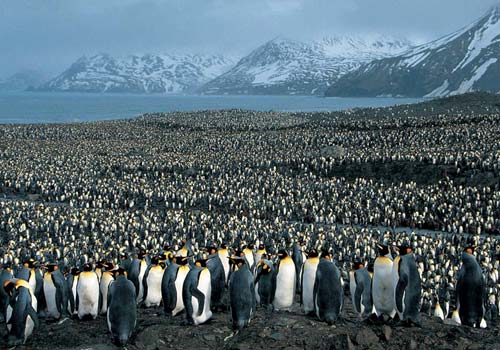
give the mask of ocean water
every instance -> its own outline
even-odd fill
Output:
[[[189,95],[152,95],[118,94],[68,93],[34,92],[0,92],[0,123],[57,123],[80,122],[132,118],[148,112],[188,111],[222,109],[240,109],[266,111],[272,110],[289,112],[302,111],[306,112],[343,110],[358,107],[377,107],[420,102],[420,99],[402,98],[342,98],[307,96],[211,96]]]

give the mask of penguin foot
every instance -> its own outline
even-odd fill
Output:
[[[66,317],[64,318],[57,323],[59,325],[60,325],[67,321],[69,319]]]
[[[234,331],[233,333],[228,336],[224,338],[224,342],[226,342],[230,339],[237,335],[240,332],[238,331]]]

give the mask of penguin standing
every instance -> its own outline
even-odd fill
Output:
[[[137,303],[140,303],[142,301],[144,292],[143,287],[143,278],[146,270],[148,266],[146,259],[146,251],[141,251],[138,255],[136,259],[132,262],[128,276],[128,277],[134,284],[136,288],[137,298]]]
[[[214,247],[207,247],[206,249],[209,255],[207,258],[207,268],[209,269],[211,278],[211,305],[214,310],[223,308],[222,301],[223,294],[225,289],[225,273],[223,265],[216,248]]]
[[[320,321],[326,322],[330,325],[336,322],[340,315],[343,305],[343,290],[340,272],[335,264],[332,262],[329,253],[324,252],[317,267],[316,275],[313,294],[315,310],[317,316]]]
[[[160,257],[155,256],[151,259],[151,263],[144,274],[143,283],[144,296],[143,299],[144,306],[148,307],[159,306],[161,302],[162,298],[161,287],[162,289],[162,280],[164,272],[164,263],[160,263]]]
[[[69,293],[66,281],[58,266],[54,264],[51,264],[44,267],[46,271],[44,274],[43,279],[43,288],[47,309],[47,317],[51,318],[58,319],[62,316],[68,316],[67,308],[69,299]]]
[[[285,250],[281,250],[277,253],[280,260],[277,270],[275,294],[273,304],[275,310],[289,310],[293,304],[295,294],[296,274],[295,266],[292,259],[290,258]]]
[[[474,255],[473,254],[473,247],[467,247],[462,254],[462,266],[457,275],[456,293],[457,307],[461,322],[461,324],[479,328],[483,319],[484,311],[485,284],[481,268]]]
[[[292,250],[292,257],[295,267],[296,271],[296,275],[297,277],[301,276],[302,272],[303,265],[305,262],[307,258],[306,254],[304,252],[304,243],[302,239],[298,239],[300,240],[294,244]],[[296,288],[298,293],[301,293],[301,278],[297,278]]]
[[[227,286],[230,269],[229,262],[229,255],[226,244],[222,244],[219,249],[217,253],[219,257],[222,264],[224,271],[225,283]]]
[[[212,312],[210,308],[212,287],[211,276],[210,270],[207,267],[207,259],[203,260],[197,260],[194,268],[189,271],[184,282],[182,296],[186,312],[186,320],[188,324],[197,325],[207,322],[212,316]]]
[[[314,284],[315,286],[317,268],[320,261],[318,252],[314,248],[309,252],[307,260],[304,263],[301,269],[301,301],[304,313],[307,315],[315,312],[314,303]]]
[[[162,278],[162,298],[166,315],[176,316],[179,313],[184,310],[184,304],[182,298],[182,289],[184,281],[190,269],[188,262],[188,257],[176,256],[173,263],[167,267]]]
[[[272,307],[273,299],[275,294],[276,284],[276,277],[274,264],[270,260],[262,259],[257,266],[256,272],[255,285],[255,291],[256,303],[264,306],[268,308]]]
[[[91,316],[95,320],[99,313],[99,307],[100,295],[98,274],[93,270],[91,264],[88,263],[83,266],[82,271],[79,276],[76,290],[77,308],[77,313],[80,320],[87,316]]]
[[[254,245],[252,244],[248,244],[243,250],[244,255],[247,260],[249,268],[253,273],[253,271],[255,267],[255,258],[253,248],[254,250]]]
[[[76,304],[77,306],[76,297],[76,289],[80,272],[79,268],[74,267],[72,268],[71,268],[70,272],[66,280],[67,281],[68,297],[69,300],[68,305],[68,311],[70,315],[75,314],[76,314]]]
[[[420,319],[419,315],[421,298],[421,279],[417,267],[416,261],[411,248],[407,246],[399,246],[397,249],[399,253],[399,259],[396,260],[392,268],[396,271],[394,275],[398,278],[395,285],[395,303],[397,311],[401,320],[409,323],[411,322],[417,325],[420,325]]]
[[[9,332],[8,341],[9,346],[16,346],[25,343],[27,339],[33,332],[34,328],[38,326],[38,319],[36,311],[37,307],[37,301],[33,291],[27,281],[20,279],[8,281],[5,289],[11,294],[11,301],[13,299],[12,312],[8,321],[8,328]]]
[[[3,287],[5,283],[6,283],[13,278],[13,275],[10,264],[5,264],[0,272],[0,322],[5,322],[7,318],[7,309],[10,300],[10,296],[6,292]]]
[[[107,299],[109,287],[110,283],[114,280],[113,271],[115,267],[113,263],[109,262],[104,262],[101,272],[101,276],[99,284],[100,293],[101,297],[101,302],[100,313],[101,315],[106,314],[107,308],[108,307],[107,303]]]
[[[372,284],[372,297],[373,303],[377,317],[379,317],[385,314],[392,318],[396,315],[394,300],[393,261],[387,245],[376,245],[379,251],[379,255],[376,259],[374,265],[374,270]]]
[[[353,306],[361,319],[366,319],[371,316],[373,311],[372,294],[372,279],[370,274],[362,262],[357,262],[353,264],[353,268],[350,272],[350,290]]]
[[[232,327],[234,332],[236,333],[244,328],[249,323],[252,316],[255,311],[256,305],[253,276],[248,266],[247,260],[240,256],[233,256],[229,259],[232,266],[232,272],[230,277],[229,290],[232,319]]]
[[[136,298],[136,289],[133,283],[126,276],[126,272],[123,268],[119,268],[114,272],[116,280],[110,283],[108,291],[108,298],[107,302],[108,306],[107,313],[107,320],[108,328],[113,337],[116,344],[120,346],[125,346],[136,326],[137,321]]]

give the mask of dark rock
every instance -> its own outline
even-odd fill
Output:
[[[362,346],[368,346],[379,343],[379,339],[378,337],[371,329],[367,328],[362,328],[357,334],[355,339],[356,343]]]
[[[388,341],[391,339],[392,334],[392,330],[389,326],[385,325],[383,327],[383,332],[385,340]]]

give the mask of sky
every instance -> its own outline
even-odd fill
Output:
[[[148,53],[220,53],[237,57],[243,56],[261,44],[277,36],[306,41],[334,35],[366,35],[379,34],[405,38],[420,43],[434,39],[457,30],[480,17],[494,5],[498,5],[500,0],[42,0],[0,0],[0,77],[5,77],[23,69],[35,69],[51,76],[60,73],[81,56],[102,53],[121,55]]]

